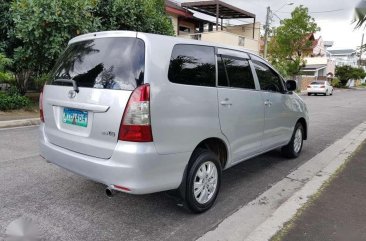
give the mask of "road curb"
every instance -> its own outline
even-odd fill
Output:
[[[38,118],[31,118],[27,119],[12,120],[6,121],[0,121],[0,129],[5,128],[17,127],[24,126],[39,125],[40,123],[40,119]]]
[[[282,229],[285,223],[292,219],[299,209],[308,201],[311,196],[317,192],[320,188],[346,161],[352,154],[362,143],[366,138],[366,122],[364,122],[340,139],[295,170],[258,197],[221,222],[214,230],[208,232],[198,239],[199,241],[214,240],[222,240],[261,241],[268,240],[280,230]]]

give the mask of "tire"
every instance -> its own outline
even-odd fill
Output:
[[[308,96],[311,96],[311,93],[308,93]]]
[[[282,153],[285,157],[291,158],[295,158],[298,157],[301,152],[303,146],[304,128],[301,123],[298,122],[295,127],[294,130],[293,134],[289,143],[281,149]]]
[[[187,171],[186,182],[183,199],[184,199],[185,205],[188,209],[195,213],[201,213],[206,211],[210,209],[214,204],[220,189],[221,181],[221,174],[222,170],[220,162],[217,156],[212,152],[208,150],[200,148],[194,151],[191,158],[189,167]],[[198,184],[203,182],[203,187],[200,192],[198,191],[202,185]],[[207,175],[201,178],[199,173]],[[212,172],[208,171],[212,169]],[[195,188],[196,190],[196,196],[195,193]]]

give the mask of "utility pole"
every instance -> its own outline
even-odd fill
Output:
[[[264,44],[264,53],[263,57],[265,58],[267,57],[268,45],[268,40],[269,30],[270,20],[271,10],[269,6],[268,5],[267,10],[266,20],[265,27]]]
[[[362,36],[360,50],[359,65],[360,68],[362,65],[362,61],[361,63],[362,59],[363,46],[364,38],[364,34],[363,32]]]

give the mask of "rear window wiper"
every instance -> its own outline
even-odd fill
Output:
[[[79,89],[76,81],[72,79],[65,79],[59,78],[61,79],[55,79],[54,82],[68,83],[72,84],[73,88],[76,93],[79,93]]]

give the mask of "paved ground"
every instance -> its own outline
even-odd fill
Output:
[[[366,176],[366,146],[365,143],[359,152],[348,162],[346,166],[331,183],[320,195],[301,215],[298,219],[293,222],[293,226],[281,240],[284,241],[328,241],[326,240],[339,241],[349,240],[356,241],[362,241],[366,240],[366,194],[365,190]]]
[[[0,237],[9,223],[18,217],[25,216],[33,218],[39,225],[47,240],[193,240],[214,227],[226,217],[261,194],[273,184],[284,178],[287,174],[305,162],[366,119],[366,106],[363,101],[366,97],[366,91],[358,90],[342,90],[335,92],[335,96],[303,96],[309,107],[311,121],[309,139],[304,145],[303,152],[300,158],[293,160],[283,159],[277,150],[250,160],[224,172],[222,188],[216,204],[209,212],[201,215],[193,215],[177,205],[164,193],[141,196],[135,196],[124,194],[118,194],[112,199],[107,199],[104,195],[104,186],[75,175],[46,162],[37,155],[37,129],[33,127],[4,130],[0,130]]]
[[[37,111],[31,111],[18,110],[14,111],[4,112],[0,111],[0,121],[18,120],[23,119],[35,118],[39,117],[39,112]]]

